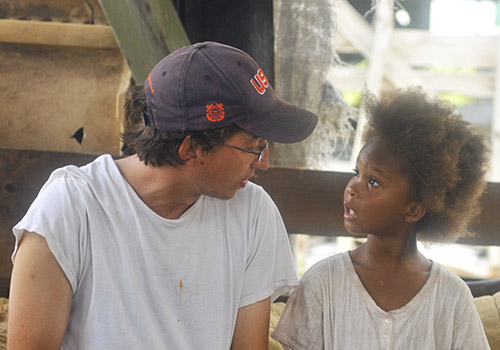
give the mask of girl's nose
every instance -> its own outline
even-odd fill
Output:
[[[357,183],[355,178],[352,178],[348,183],[345,189],[345,194],[350,196],[351,197],[358,197],[358,193],[356,190],[356,183]]]

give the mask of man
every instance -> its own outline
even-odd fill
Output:
[[[81,168],[70,166],[55,170],[23,219],[14,228],[16,246],[13,256],[14,266],[11,284],[8,346],[12,349],[237,349],[267,349],[270,301],[298,284],[286,232],[277,208],[262,188],[249,182],[256,169],[266,170],[269,165],[268,141],[288,143],[301,141],[311,134],[317,123],[317,116],[277,98],[264,73],[250,56],[236,48],[206,41],[180,49],[158,62],[143,86],[130,88],[122,139],[134,155],[114,161],[108,154]]]

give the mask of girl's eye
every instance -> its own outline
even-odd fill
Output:
[[[380,184],[375,178],[372,178],[369,180],[369,184],[375,187],[380,186]]]
[[[353,168],[353,174],[354,176],[358,176],[359,175],[359,171],[356,167],[354,170]]]

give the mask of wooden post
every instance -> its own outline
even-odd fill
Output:
[[[125,0],[121,1],[105,0],[98,0],[109,22],[112,27],[118,43],[132,73],[135,82],[139,84],[145,81],[150,71],[158,61],[174,50],[190,44],[186,34],[171,0]]]
[[[491,127],[491,145],[492,151],[490,167],[489,180],[493,182],[500,182],[500,35],[497,42],[497,61],[495,75],[495,87],[494,94],[493,111]],[[487,254],[492,275],[493,274],[500,275],[500,246],[489,246]]]
[[[394,18],[393,14],[394,4],[394,0],[380,0],[377,5],[374,17],[372,45],[370,51],[368,68],[366,82],[366,88],[378,98],[381,94],[381,89],[384,75],[385,55],[388,49],[394,25]],[[361,107],[355,135],[353,149],[351,156],[351,163],[355,164],[358,153],[362,146],[362,136],[364,127],[366,123],[365,111]]]
[[[492,156],[491,160],[490,181],[495,182],[500,182],[500,36],[497,42],[497,59],[495,81],[494,104],[492,120],[491,127],[491,138]]]

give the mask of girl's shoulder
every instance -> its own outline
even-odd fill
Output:
[[[352,269],[352,263],[348,252],[343,252],[326,258],[321,260],[317,262],[308,269],[303,275],[302,279],[307,280],[315,280],[323,278],[327,276],[330,277],[342,275],[349,273]]]
[[[435,288],[441,293],[445,293],[452,294],[457,296],[464,295],[468,297],[472,295],[469,288],[463,279],[461,278],[455,273],[449,270],[443,266],[433,261],[432,271],[434,277],[432,280],[435,285]]]

